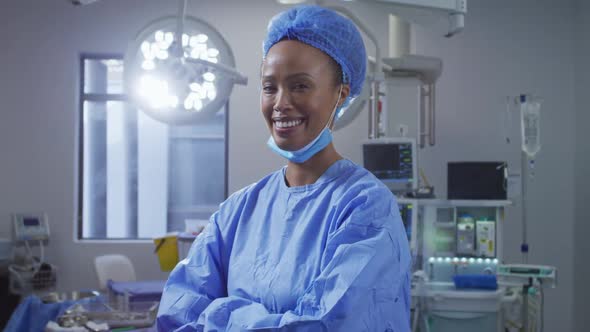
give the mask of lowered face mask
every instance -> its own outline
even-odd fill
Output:
[[[297,163],[302,163],[308,160],[317,153],[322,150],[332,142],[333,138],[330,127],[332,122],[334,121],[334,117],[339,103],[342,90],[342,85],[341,85],[336,104],[326,125],[317,137],[304,147],[295,151],[290,151],[282,149],[277,145],[272,135],[272,133],[267,143],[271,150],[290,161]]]

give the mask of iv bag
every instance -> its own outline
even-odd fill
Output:
[[[540,112],[541,102],[537,99],[529,99],[521,103],[521,121],[522,149],[531,159],[541,150],[540,133]]]

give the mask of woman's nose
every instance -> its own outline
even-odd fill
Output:
[[[274,103],[273,108],[276,111],[282,112],[288,109],[291,105],[290,98],[288,92],[283,89],[279,89],[276,94]]]

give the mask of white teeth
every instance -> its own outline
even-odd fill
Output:
[[[299,120],[285,121],[275,121],[275,123],[276,127],[281,128],[287,128],[296,126],[302,123],[302,121],[300,118]]]

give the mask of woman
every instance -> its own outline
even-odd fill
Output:
[[[352,97],[359,94],[365,77],[366,55],[360,33],[349,20],[332,11],[316,6],[302,6],[290,9],[271,20],[264,46],[264,56],[261,72],[261,111],[270,131],[269,147],[288,160],[286,167],[235,193],[224,202],[212,217],[206,231],[196,239],[188,256],[171,273],[162,298],[157,324],[159,330],[236,331],[267,330],[296,331],[409,331],[409,287],[410,253],[395,198],[387,188],[369,172],[340,156],[332,143],[331,128],[338,109]]]

